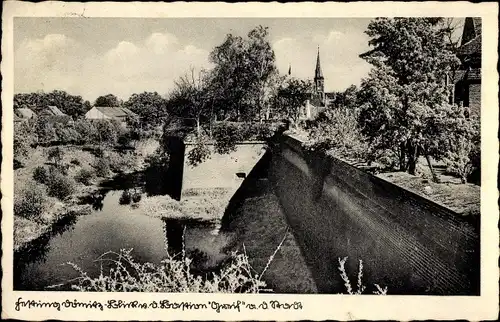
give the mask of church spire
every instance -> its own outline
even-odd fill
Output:
[[[317,59],[315,72],[315,76],[314,79],[316,80],[320,79],[324,79],[322,72],[320,62],[320,58],[319,47],[318,45]]]

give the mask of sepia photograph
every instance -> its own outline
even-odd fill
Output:
[[[12,182],[11,213],[12,289],[25,295],[13,297],[17,307],[43,307],[44,294],[64,294],[71,300],[82,292],[143,293],[197,293],[309,295],[366,295],[375,300],[393,295],[420,296],[468,296],[479,299],[484,294],[482,227],[487,215],[482,204],[482,146],[485,112],[484,98],[485,86],[482,70],[484,55],[483,17],[465,14],[452,16],[294,17],[176,17],[16,16],[12,18],[12,96]],[[29,294],[41,294],[39,304],[28,302]],[[283,309],[303,304],[270,304]]]

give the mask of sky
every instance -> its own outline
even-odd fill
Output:
[[[131,94],[146,91],[156,91],[164,96],[173,89],[175,80],[190,71],[210,67],[208,57],[211,50],[223,42],[228,33],[244,36],[254,27],[260,25],[269,27],[269,40],[275,52],[277,67],[282,74],[287,73],[290,64],[293,76],[306,79],[313,79],[317,51],[319,46],[326,91],[343,90],[352,84],[359,85],[362,78],[367,75],[371,67],[358,55],[369,49],[367,36],[364,32],[370,20],[365,18],[172,18],[19,18],[14,18],[14,92],[19,93],[59,89],[93,102],[98,96],[111,93],[126,101]]]

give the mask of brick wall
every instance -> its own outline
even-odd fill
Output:
[[[368,291],[373,290],[373,283],[387,286],[391,294],[441,294],[445,295],[466,294],[471,295],[479,294],[479,247],[478,222],[467,221],[452,211],[422,197],[362,171],[335,158],[328,164],[322,156],[305,157],[297,140],[286,137],[278,151],[274,153],[270,173],[277,195],[310,267],[319,291],[325,293],[344,292],[343,283],[338,274],[338,258],[349,256],[347,269],[354,283],[359,259],[363,260],[364,278],[368,285]]]
[[[480,115],[481,101],[481,85],[480,83],[478,84],[469,84],[469,105],[471,112],[471,113],[475,113],[476,115]]]

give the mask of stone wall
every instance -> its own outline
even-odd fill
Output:
[[[363,261],[363,280],[367,283],[367,292],[374,291],[374,283],[388,287],[390,294],[400,294],[479,295],[479,222],[461,217],[449,209],[425,198],[365,172],[337,159],[328,159],[322,156],[305,155],[298,140],[286,136],[279,148],[274,150],[270,172],[275,191],[313,275],[319,292],[326,293],[336,293],[345,291],[339,272],[338,258],[348,257],[347,270],[354,285],[359,260]]]

